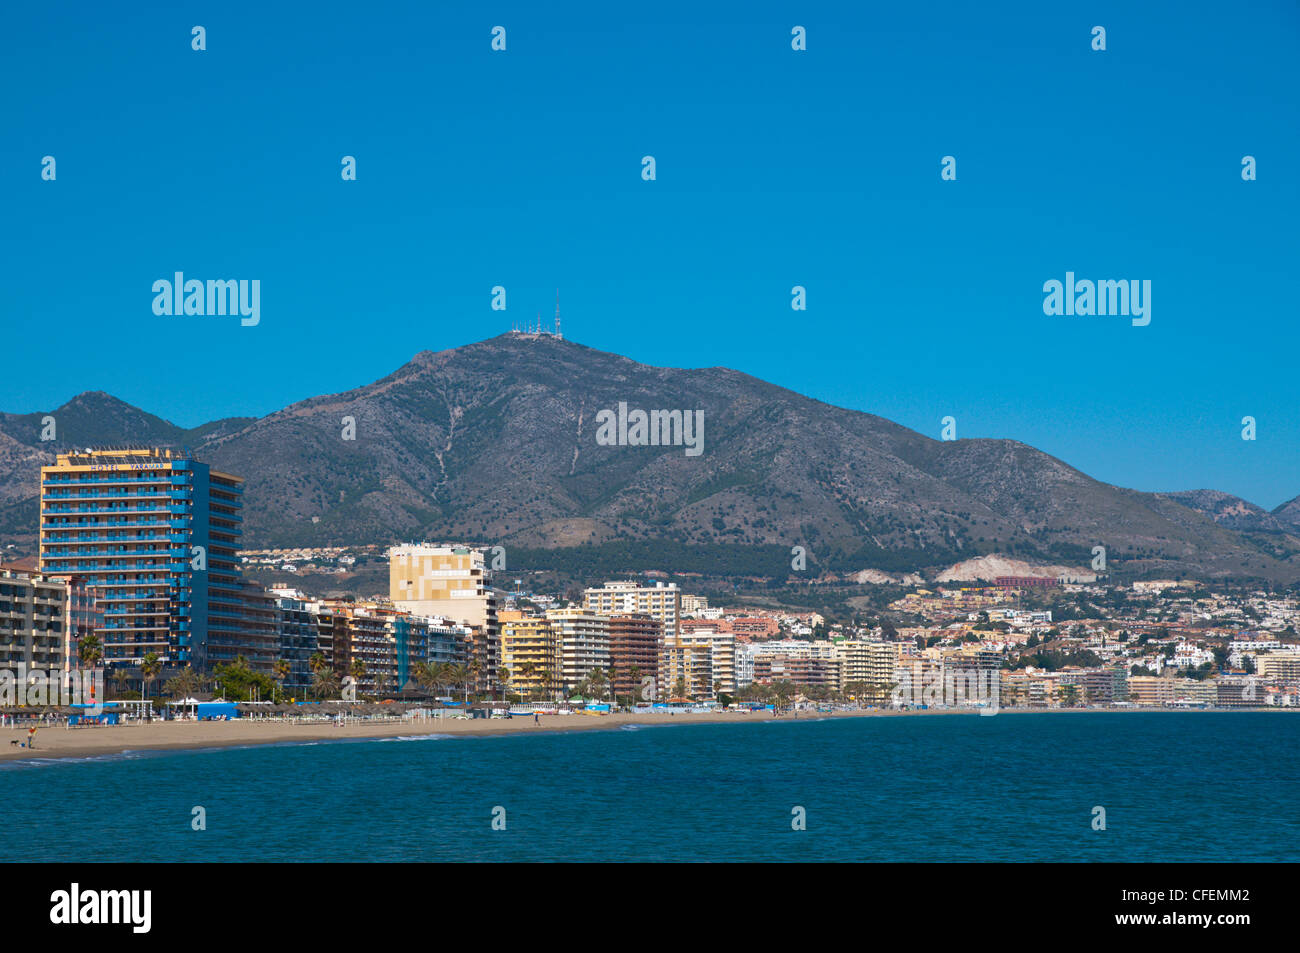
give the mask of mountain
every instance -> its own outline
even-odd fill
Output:
[[[594,544],[612,552],[653,540],[664,554],[695,547],[723,562],[759,552],[788,567],[791,546],[804,546],[810,564],[843,571],[934,569],[986,554],[1088,567],[1094,546],[1106,546],[1109,569],[1129,572],[1300,580],[1300,522],[1208,490],[1163,495],[1110,487],[1025,444],[996,438],[938,442],[874,415],[831,406],[730,369],[657,369],[548,335],[512,333],[452,350],[420,353],[390,376],[352,391],[306,399],[260,419],[229,419],[186,431],[103,394],[82,394],[54,412],[61,444],[89,446],[130,441],[188,445],[213,466],[246,477],[246,543],[249,548],[430,538],[471,540],[521,549]],[[39,441],[41,414],[0,416],[0,534],[33,534],[37,468],[57,446]],[[703,453],[689,456],[685,447],[602,446],[596,442],[597,414],[622,402],[630,409],[703,410]]]
[[[1216,490],[1194,490],[1189,491],[1166,493],[1162,495],[1207,516],[1220,525],[1235,530],[1269,533],[1295,533],[1299,526],[1235,496]],[[1300,509],[1296,515],[1300,517]]]
[[[1281,505],[1270,514],[1290,532],[1300,533],[1300,495]]]

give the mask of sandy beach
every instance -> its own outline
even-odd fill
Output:
[[[770,711],[660,714],[542,715],[538,724],[525,717],[506,719],[436,719],[400,721],[357,721],[341,726],[319,721],[241,719],[209,722],[181,721],[71,728],[39,727],[34,750],[19,747],[9,742],[27,739],[27,727],[0,729],[0,766],[7,761],[105,756],[130,751],[152,751],[219,748],[318,740],[363,739],[437,734],[479,736],[617,729],[624,725],[661,726],[720,723],[739,724],[779,721],[818,721],[835,718],[892,717],[979,716],[975,710],[950,708],[923,710],[872,709],[855,711],[784,713],[775,719]],[[1080,708],[1016,708],[999,710],[1001,715],[1116,713],[1157,713],[1173,710],[1156,708],[1104,709]],[[1243,713],[1261,709],[1206,709],[1212,711]],[[1290,713],[1297,709],[1266,709]]]
[[[775,720],[770,712],[654,715],[619,713],[599,715],[542,715],[537,725],[532,718],[494,719],[438,719],[399,721],[358,721],[339,727],[327,722],[314,722],[242,719],[204,722],[182,721],[145,723],[116,726],[92,726],[67,729],[62,726],[39,728],[32,751],[9,742],[27,738],[26,727],[0,729],[0,761],[104,756],[129,751],[212,748],[320,740],[360,739],[435,734],[458,735],[499,735],[544,732],[613,729],[630,724],[650,726],[715,723],[744,723]],[[788,721],[893,714],[878,711],[784,714],[779,719]]]

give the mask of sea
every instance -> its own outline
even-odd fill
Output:
[[[490,736],[414,735],[401,739],[333,741],[176,752],[134,752],[95,759],[20,762],[0,767],[0,861],[375,862],[593,861],[598,862],[891,862],[1024,861],[1219,862],[1300,860],[1300,713],[1280,712],[1070,712],[922,715],[853,718],[745,719],[733,724],[667,725],[654,722],[605,730]]]

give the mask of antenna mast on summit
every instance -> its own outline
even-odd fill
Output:
[[[558,339],[562,339],[559,301],[559,292],[557,287],[556,292],[555,317],[555,337]]]

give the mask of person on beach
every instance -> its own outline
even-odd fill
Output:
[[[539,720],[539,716],[537,712],[535,712],[534,715],[534,721],[535,725],[540,724]]]
[[[34,725],[28,729],[28,749],[34,749],[34,740],[37,729],[38,728]]]

